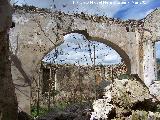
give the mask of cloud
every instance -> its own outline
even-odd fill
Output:
[[[141,19],[145,17],[156,8],[160,6],[160,1],[154,0],[146,0],[145,3],[146,4],[139,4],[135,5],[133,4],[129,4],[122,6],[119,10],[113,17],[123,19]],[[131,0],[127,0],[129,1]]]
[[[157,41],[155,45],[156,49],[156,58],[160,58],[160,41],[159,41],[158,42]]]
[[[137,1],[133,0],[102,0],[103,3],[100,4],[99,2],[101,1],[97,0],[63,0],[18,0],[18,5],[26,4],[44,8],[54,8],[54,4],[56,6],[55,10],[61,10],[61,11],[74,13],[76,12],[80,13],[83,12],[85,13],[94,15],[97,14],[101,16],[104,15],[108,17],[111,17],[123,19],[141,19],[143,18],[152,11],[156,8],[160,6],[160,1],[158,0],[141,0]],[[90,4],[83,4],[85,3],[89,2],[88,3]],[[106,4],[107,1],[110,4]],[[123,3],[126,2],[126,4]],[[138,4],[135,3],[139,2],[138,3]],[[15,0],[11,0],[13,1]],[[74,5],[73,3],[74,1]]]
[[[121,60],[118,54],[110,54],[104,57],[104,62],[109,62],[107,63],[112,62],[114,61],[119,62],[119,60]]]
[[[28,4],[26,5],[31,5],[42,8],[49,8],[52,2],[52,0],[13,0],[11,1],[16,1],[16,4],[19,5]]]
[[[114,51],[114,50],[102,43],[101,43],[94,41],[89,42],[83,35],[75,33],[71,33],[73,34],[66,35],[64,38],[64,43],[57,47],[58,52],[57,53],[55,49],[45,57],[42,61],[48,62],[51,63],[55,63],[53,62],[60,64],[68,63],[72,64],[89,65],[93,65],[94,52],[93,45],[95,45],[95,52],[96,64],[102,64],[106,65],[111,64],[116,64],[121,62],[121,58],[118,53]],[[90,45],[90,47],[87,46]],[[57,56],[55,55],[56,53],[57,55]]]
[[[155,43],[157,44],[155,45],[160,45],[160,41],[159,41]]]
[[[37,7],[46,8],[54,8],[54,4],[56,6],[56,10],[61,10],[61,11],[74,13],[76,12],[80,13],[82,12],[90,14],[94,15],[93,14],[105,15],[109,17],[112,17],[114,14],[115,13],[120,9],[121,5],[122,4],[101,4],[99,2],[101,1],[97,0],[87,1],[85,0],[60,0],[62,1],[56,0],[47,0],[47,3],[46,0],[18,0],[18,3],[16,4],[20,5],[25,4],[29,5],[33,5]],[[121,1],[119,0],[115,0],[114,1],[115,3]],[[91,2],[90,4],[83,4],[87,2]],[[99,4],[92,4],[92,1],[95,3],[99,3]],[[110,2],[114,0],[105,0],[107,1],[111,1]],[[75,1],[75,4],[73,4],[73,1]]]

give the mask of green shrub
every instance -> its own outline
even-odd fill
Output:
[[[31,113],[32,117],[35,117],[44,115],[49,111],[47,110],[49,109],[45,108],[40,107],[39,110],[39,115],[37,115],[37,107],[36,106],[32,106],[31,109]]]
[[[123,79],[129,79],[131,77],[127,74],[122,74],[118,76],[118,79],[122,80]]]
[[[148,112],[144,111],[134,111],[136,112],[132,112],[132,120],[147,120],[148,118]]]

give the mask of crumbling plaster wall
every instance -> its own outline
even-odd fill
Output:
[[[130,58],[131,66],[131,73],[135,74],[139,73],[137,69],[138,64],[137,62],[139,58],[137,57],[138,51],[138,42],[136,32],[136,28],[143,23],[140,21],[122,21],[114,19],[103,17],[91,16],[83,14],[68,15],[63,13],[58,12],[52,13],[42,11],[38,11],[37,9],[29,11],[17,9],[13,15],[13,19],[16,23],[16,27],[12,30],[11,34],[12,40],[13,51],[16,51],[16,44],[18,43],[19,45],[17,53],[24,59],[25,56],[32,61],[27,63],[28,69],[26,70],[30,70],[30,66],[33,66],[37,63],[31,64],[33,65],[28,65],[34,62],[40,61],[44,55],[54,48],[58,44],[62,44],[64,35],[74,32],[83,34],[89,39],[98,41],[110,45],[114,49],[121,55],[122,59],[126,60],[126,63]],[[17,39],[19,39],[18,41],[17,43]]]
[[[145,18],[144,19],[143,35],[141,40],[140,43],[143,47],[143,54],[142,58],[143,62],[141,63],[142,65],[142,70],[144,74],[140,74],[144,77],[141,78],[143,78],[146,85],[149,86],[153,84],[154,84],[154,80],[158,79],[157,78],[156,56],[155,43],[156,41],[160,40],[160,10],[158,9],[155,10]]]
[[[21,108],[29,113],[30,106],[28,106],[29,102],[30,94],[30,86],[33,81],[38,79],[39,68],[40,68],[42,58],[50,51],[57,46],[63,43],[64,39],[63,40],[64,35],[75,32],[85,35],[87,39],[94,40],[104,43],[110,46],[118,52],[127,65],[131,74],[138,74],[141,79],[144,80],[144,75],[145,69],[143,69],[144,64],[148,64],[150,62],[144,62],[145,57],[143,56],[149,51],[144,51],[144,45],[141,45],[142,38],[144,34],[143,26],[143,22],[141,21],[130,20],[126,21],[122,21],[115,19],[110,18],[87,15],[83,14],[85,13],[70,15],[64,13],[58,12],[51,13],[47,10],[44,10],[32,7],[19,7],[15,6],[15,12],[13,15],[13,20],[16,25],[10,32],[11,45],[12,53],[11,58],[13,62],[12,71],[13,78],[17,88],[21,90],[22,92],[17,91],[18,99],[21,101],[27,99],[26,104],[19,102],[19,105]],[[149,42],[145,45],[151,45]],[[22,98],[22,93],[25,93]],[[150,68],[153,66],[147,66]]]

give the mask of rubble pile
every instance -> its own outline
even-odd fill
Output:
[[[99,119],[108,120],[109,116],[113,116],[109,119],[122,120],[151,120],[160,119],[160,116],[159,101],[156,96],[151,95],[149,90],[143,83],[139,81],[135,78],[131,78],[129,79],[125,79],[121,80],[115,79],[113,83],[106,87],[106,91],[107,90],[105,93],[104,100],[96,100],[93,105],[94,112],[92,112],[92,120],[97,119]],[[111,95],[109,96],[105,96],[109,94]],[[109,100],[105,100],[109,98],[111,99]],[[103,102],[99,102],[97,101],[105,101]],[[106,109],[108,110],[106,113]],[[104,106],[104,107],[102,106],[103,104]]]

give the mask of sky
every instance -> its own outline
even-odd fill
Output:
[[[108,46],[102,43],[91,40],[87,40],[84,35],[75,33],[71,33],[64,36],[64,43],[63,43],[46,56],[43,60],[49,63],[57,63],[59,64],[72,63],[76,65],[90,65],[90,66],[94,64],[94,59],[95,57],[95,62],[96,66],[98,63],[99,65],[103,63],[103,65],[106,65],[117,64],[121,62],[121,58],[117,52]],[[95,52],[95,56],[94,58],[94,54]],[[95,50],[94,48],[95,45]]]
[[[130,19],[134,19],[139,20],[137,19],[142,19],[148,15],[150,13],[156,8],[160,7],[160,0],[89,0],[38,0],[12,0],[12,3],[15,3],[19,5],[25,4],[29,5],[33,5],[37,7],[46,8],[48,8],[54,10],[59,10],[63,11],[67,13],[73,13],[77,12],[79,13],[83,12],[88,14],[104,16],[118,18],[124,20]],[[64,43],[56,49],[63,51],[62,50],[69,52],[67,53],[72,55],[65,55],[66,54],[64,51],[64,55],[59,55],[56,59],[57,59],[56,63],[65,63],[63,62],[70,63],[75,63],[75,65],[77,61],[82,61],[78,64],[93,64],[91,60],[90,59],[89,52],[87,51],[87,47],[85,47],[88,43],[85,41],[89,41],[85,39],[84,38],[83,40],[84,36],[71,34],[66,36],[65,35]],[[96,45],[96,49],[99,50],[96,54],[98,57],[96,60],[96,64],[100,63],[107,64],[113,64],[120,63],[121,59],[119,55],[114,50],[107,46],[101,43],[93,42],[89,44],[94,44]],[[53,58],[55,58],[55,50],[54,50],[44,59],[48,62],[54,62]],[[80,49],[75,52],[74,48],[76,48],[77,44],[74,39],[75,36],[82,44],[81,45],[81,46],[84,50]],[[156,57],[160,59],[160,42],[157,42],[155,46],[156,46]],[[81,59],[82,57],[84,60],[84,55],[87,56],[87,63],[86,61]],[[73,46],[71,47],[66,47],[69,42]],[[93,47],[92,45],[91,51],[92,55],[91,57],[93,58]],[[107,54],[107,56],[105,55],[102,56],[101,54]],[[62,58],[66,58],[64,62]],[[102,51],[102,48],[106,48],[104,49]]]
[[[50,8],[60,10],[67,12],[83,12],[91,14],[105,15],[109,17],[111,17],[123,19],[141,19],[151,12],[156,8],[160,7],[160,0],[12,0],[12,3],[15,3],[19,5],[25,4],[37,6],[37,7]],[[54,8],[54,4],[55,6],[57,8]],[[101,2],[103,3],[100,3]]]
[[[156,48],[156,57],[159,58],[160,58],[160,41],[156,42],[155,46]]]

